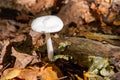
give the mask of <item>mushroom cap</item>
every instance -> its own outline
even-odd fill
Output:
[[[33,20],[32,24],[31,25],[32,29],[37,32],[46,33],[52,33],[60,31],[63,27],[63,23],[61,19],[59,17],[51,15],[47,15],[49,16],[45,16],[39,17]]]

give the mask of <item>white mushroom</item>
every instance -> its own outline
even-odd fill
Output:
[[[51,15],[47,15],[49,16],[45,16],[39,17],[34,20],[33,21],[31,25],[32,29],[37,32],[44,33],[45,33],[46,37],[47,47],[48,57],[51,62],[52,60],[54,55],[52,42],[51,39],[50,33],[52,33],[60,31],[63,27],[63,23],[61,19],[59,17]]]

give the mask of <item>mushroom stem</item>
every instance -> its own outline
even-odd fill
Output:
[[[53,55],[54,55],[53,51],[53,47],[51,38],[50,33],[45,33],[47,45],[48,58],[51,62],[53,59]]]

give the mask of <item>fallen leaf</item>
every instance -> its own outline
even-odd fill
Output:
[[[8,68],[10,69],[6,69],[3,74],[3,78],[2,76],[0,80],[9,80],[16,77],[20,74],[21,70],[20,69],[12,68]]]
[[[47,9],[53,6],[55,1],[56,0],[40,0],[35,4],[33,5],[31,9],[33,14],[34,14],[41,11],[42,10]]]
[[[95,19],[90,12],[90,11],[87,1],[83,0],[78,1],[80,0],[75,1],[74,2],[72,1],[68,2],[65,6],[61,8],[60,12],[58,14],[59,18],[60,16],[63,21],[65,25],[70,24],[72,22],[77,23],[77,25],[79,25],[84,24],[84,20],[86,23],[89,23],[93,21],[95,21]]]
[[[36,3],[36,0],[17,0],[16,3],[27,6],[31,6]]]
[[[3,58],[6,52],[6,48],[10,43],[10,41],[8,40],[4,40],[2,43],[2,47],[3,45],[0,57],[0,63],[2,63]]]
[[[32,38],[32,42],[34,46],[35,45],[37,41],[40,37],[42,34],[34,31],[32,30],[30,30],[29,34]]]
[[[33,59],[35,57],[24,53],[17,52],[12,46],[12,55],[16,57],[16,61],[14,67],[25,68],[26,64],[27,66]]]
[[[77,80],[84,80],[76,74],[75,75],[77,78]]]
[[[22,14],[16,17],[16,20],[20,21],[24,21],[25,22],[29,21],[29,18],[27,14],[22,13]]]
[[[52,67],[46,67],[46,69],[44,65],[40,70],[42,70],[40,72],[41,80],[57,80],[58,79],[57,74],[56,72],[52,70]]]
[[[115,20],[113,23],[114,25],[119,26],[120,26],[120,20]]]
[[[39,48],[38,47],[43,45],[44,43],[44,41],[42,37],[42,34],[34,31],[32,30],[31,29],[29,34],[32,38],[32,43],[35,47]]]
[[[39,75],[38,76],[39,72],[39,69],[37,69],[33,67],[32,68],[32,69],[27,68],[29,69],[22,69],[22,70],[19,76],[16,76],[20,79],[25,80],[37,80],[37,78]]]

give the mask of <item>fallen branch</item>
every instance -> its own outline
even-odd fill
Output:
[[[58,50],[59,52],[58,46],[59,46],[58,44],[61,42],[66,42],[66,41],[72,44],[68,46],[67,47],[65,51],[68,51],[64,53],[68,53],[66,54],[73,56],[73,58],[77,61],[78,61],[79,64],[82,65],[82,66],[87,64],[87,60],[85,59],[87,59],[89,55],[96,56],[108,57],[112,57],[116,59],[120,59],[120,47],[116,46],[106,43],[104,43],[88,39],[83,38],[69,37],[70,38],[60,39],[62,40],[55,39],[54,41],[55,45],[57,43],[57,45],[56,45],[55,46],[56,50]]]

